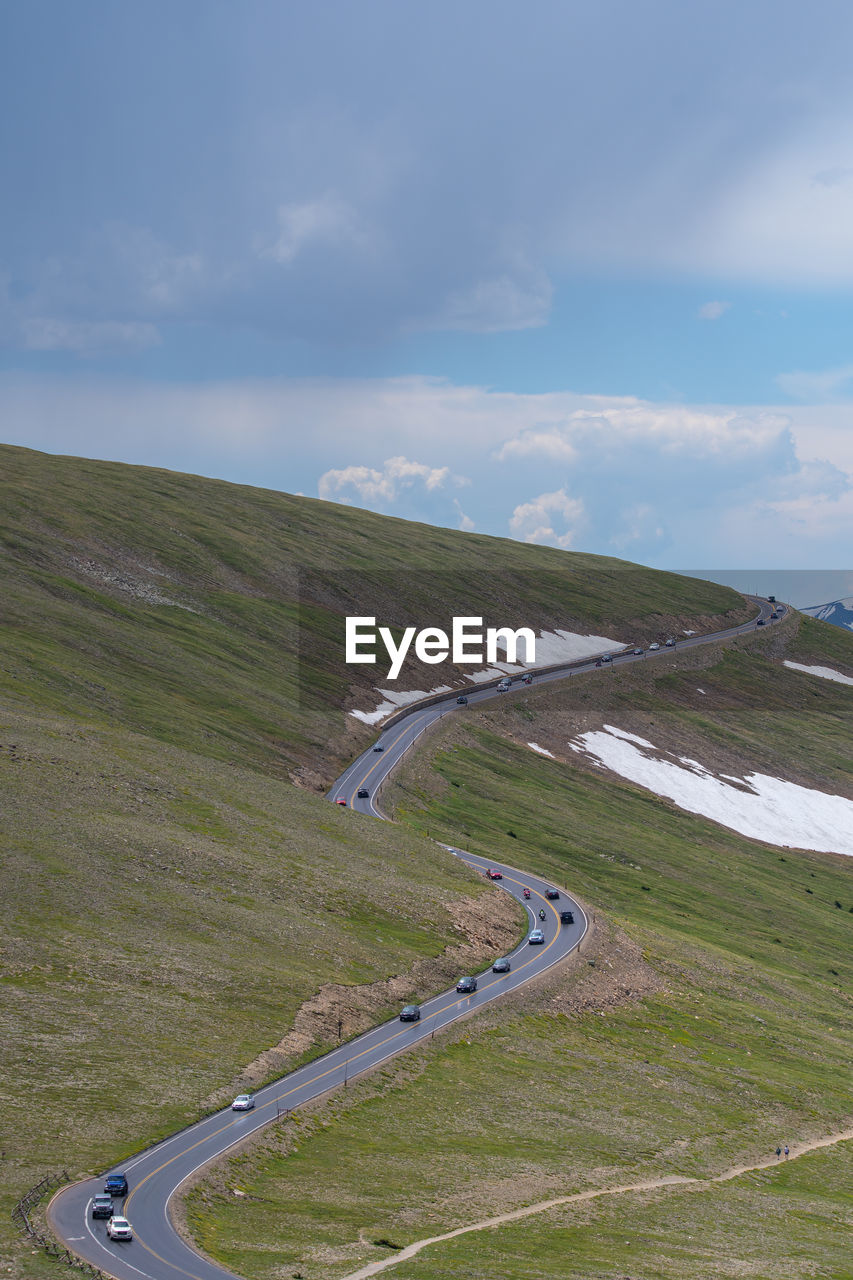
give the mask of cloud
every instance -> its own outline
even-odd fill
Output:
[[[424,328],[460,330],[488,333],[539,327],[547,323],[552,303],[553,287],[545,273],[521,266],[516,277],[507,273],[494,278],[482,280],[461,290],[451,292],[440,311],[432,320],[424,322]]]
[[[522,395],[422,378],[258,380],[178,385],[79,376],[28,377],[0,372],[0,414],[7,442],[46,451],[160,466],[294,493],[319,493],[324,497],[450,528],[460,528],[604,554],[623,552],[632,559],[670,569],[709,563],[752,566],[760,559],[793,567],[844,565],[849,541],[853,441],[847,408],[841,405],[776,408],[667,404],[557,392]]]
[[[357,500],[357,504],[373,509],[386,507],[398,501],[405,491],[420,484],[428,494],[444,487],[451,475],[449,467],[436,468],[398,456],[385,461],[381,470],[359,465],[328,471],[321,476],[318,482],[318,496],[324,499],[347,503]]]
[[[571,411],[559,421],[526,427],[499,446],[494,455],[499,462],[523,458],[554,462],[577,463],[580,458],[635,459],[637,451],[684,456],[692,465],[698,460],[716,461],[727,467],[777,448],[789,448],[789,417],[778,411],[741,412],[734,408],[709,410],[700,406],[658,404],[627,398]],[[628,455],[626,445],[635,452]]]
[[[355,208],[335,194],[328,193],[318,198],[278,206],[277,217],[279,226],[277,238],[268,250],[269,256],[283,265],[289,265],[308,248],[329,249],[344,248],[364,252],[371,248],[371,237],[360,221]]]
[[[70,351],[80,355],[93,355],[112,350],[142,350],[159,344],[162,338],[156,327],[150,323],[109,321],[103,322],[72,322],[41,316],[26,318],[22,323],[23,344],[27,349],[37,351]]]
[[[710,301],[703,304],[697,312],[698,318],[713,321],[718,319],[731,307],[731,303],[726,301]]]
[[[781,389],[794,399],[805,403],[828,402],[849,399],[853,393],[853,364],[847,364],[830,369],[813,372],[797,371],[779,375],[776,380]]]
[[[454,498],[453,503],[455,509],[459,517],[458,526],[459,531],[472,532],[475,528],[475,522],[468,515],[464,513],[458,500]]]
[[[584,520],[585,508],[582,500],[569,497],[563,488],[557,491],[542,494],[530,501],[516,506],[509,521],[510,535],[517,540],[529,543],[544,544],[567,549],[572,545]],[[554,526],[562,526],[560,531]]]

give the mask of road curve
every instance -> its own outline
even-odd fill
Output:
[[[129,1192],[122,1209],[134,1226],[133,1242],[114,1242],[107,1238],[105,1220],[91,1218],[92,1196],[103,1190],[103,1177],[83,1180],[59,1191],[47,1209],[52,1230],[67,1248],[118,1280],[221,1280],[234,1274],[198,1254],[177,1234],[169,1215],[172,1198],[188,1178],[276,1118],[342,1086],[507,992],[513,991],[564,958],[583,940],[589,924],[581,907],[562,888],[557,903],[545,896],[555,885],[506,865],[489,862],[504,875],[498,883],[524,905],[531,927],[539,925],[538,910],[546,912],[544,945],[530,946],[525,938],[509,956],[512,966],[508,974],[483,973],[476,993],[461,996],[450,990],[423,1003],[420,1022],[405,1024],[394,1018],[257,1091],[255,1109],[244,1113],[222,1109],[117,1166],[128,1178]],[[381,753],[371,747],[352,763],[330,791],[330,800],[345,794],[349,806],[376,817],[383,817],[374,800],[376,790],[426,727],[456,707],[456,691],[447,698],[410,711],[380,736]],[[727,631],[680,640],[678,649],[733,637],[754,630],[760,617],[766,620],[772,607],[756,598],[761,611],[753,621]],[[595,658],[535,673],[536,685],[595,669]],[[475,871],[486,871],[486,859],[445,845]],[[469,705],[499,696],[494,688],[466,689]],[[660,656],[655,652],[636,657],[624,652],[613,659],[615,665]],[[559,911],[573,910],[574,924],[561,924]],[[370,791],[368,798],[357,798],[360,788]],[[524,901],[523,888],[530,888],[530,901]]]
[[[397,714],[375,742],[350,764],[329,790],[328,797],[333,802],[344,800],[349,808],[376,817],[384,817],[376,800],[377,792],[397,764],[426,728],[451,712],[465,713],[466,707],[457,705],[457,697],[464,694],[468,707],[525,690],[517,675],[508,695],[497,693],[497,679],[487,685],[458,688],[442,696],[433,696],[402,714]],[[604,650],[613,654],[612,661],[601,668],[602,677],[612,670],[636,662],[654,661],[691,648],[711,643],[730,640],[757,630],[758,626],[774,625],[770,615],[777,611],[783,617],[787,612],[787,606],[772,604],[760,597],[747,596],[759,609],[753,620],[731,629],[679,639],[674,649],[663,647],[656,651],[645,650],[641,655],[634,655],[629,648],[617,653],[614,649]],[[596,656],[532,672],[533,688],[579,674],[596,670]],[[368,790],[368,797],[358,797],[359,790]]]

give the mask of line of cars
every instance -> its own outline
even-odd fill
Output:
[[[128,1195],[128,1186],[126,1176],[120,1172],[106,1176],[103,1192],[93,1196],[91,1204],[91,1215],[93,1219],[108,1218],[106,1230],[108,1237],[113,1240],[128,1241],[133,1239],[132,1226],[123,1214],[115,1212],[114,1198],[123,1199]]]

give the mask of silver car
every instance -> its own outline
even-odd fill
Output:
[[[241,1094],[236,1097],[233,1102],[231,1108],[234,1111],[246,1111],[254,1108],[255,1104],[254,1096],[250,1094]]]
[[[107,1224],[107,1233],[110,1239],[117,1240],[132,1240],[133,1236],[131,1225],[125,1217],[121,1216],[113,1216]]]

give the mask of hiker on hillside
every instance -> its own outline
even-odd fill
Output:
[[[784,1153],[786,1160],[789,1156],[789,1148],[787,1144],[785,1144],[784,1149]]]
[[[777,1160],[781,1158],[782,1152],[781,1146],[777,1146],[776,1151]]]

